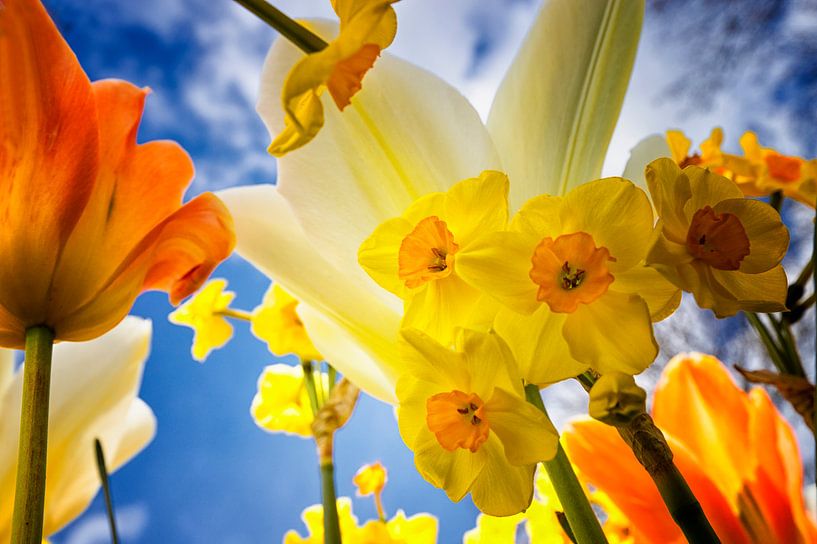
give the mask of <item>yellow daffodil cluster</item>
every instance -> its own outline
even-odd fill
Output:
[[[353,480],[361,495],[375,494],[380,519],[368,521],[360,525],[358,519],[353,513],[351,499],[347,497],[337,498],[337,509],[342,539],[345,544],[437,544],[438,521],[433,515],[422,513],[409,517],[399,509],[394,516],[387,520],[383,512],[379,497],[386,482],[386,469],[379,463],[362,466]],[[303,511],[302,519],[308,531],[308,535],[304,537],[292,529],[284,535],[284,544],[324,544],[323,506],[314,504]]]
[[[738,155],[722,152],[723,132],[720,128],[714,128],[707,140],[700,144],[701,153],[691,153],[691,142],[681,131],[673,130],[667,131],[665,137],[672,159],[682,168],[691,165],[703,167],[732,179],[746,196],[766,196],[779,191],[786,196],[794,199],[814,208],[817,197],[817,159],[804,159],[800,157],[785,155],[773,149],[761,146],[755,132],[747,131],[738,140],[744,154]]]
[[[209,282],[193,296],[180,306],[168,316],[169,321],[175,324],[191,327],[194,331],[194,337],[191,348],[192,357],[197,361],[203,362],[208,356],[212,350],[220,348],[227,344],[233,336],[234,331],[232,326],[227,320],[225,314],[235,296],[234,292],[224,291],[228,283],[223,279],[214,279]]]

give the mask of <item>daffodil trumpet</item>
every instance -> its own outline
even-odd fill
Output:
[[[663,434],[646,411],[642,399],[640,403],[641,409],[636,415],[629,417],[626,423],[614,423],[606,418],[601,421],[615,427],[621,437],[632,450],[636,458],[649,474],[656,486],[672,518],[684,534],[690,544],[705,544],[720,543],[719,539],[706,516],[698,500],[673,461],[673,454]],[[594,394],[593,387],[600,384],[599,378],[586,371],[580,381],[591,396],[591,405]]]
[[[596,543],[606,544],[607,540],[596,516],[561,444],[559,442],[555,457],[543,464],[553,485],[560,502],[564,507],[568,525],[577,544]],[[526,384],[525,389],[526,400],[547,415],[538,387],[534,384]]]
[[[42,538],[45,494],[50,382],[54,332],[46,326],[28,327],[25,337],[25,358],[21,418],[18,452],[18,466],[12,526],[12,542],[19,544],[41,544]]]
[[[284,37],[307,54],[317,52],[327,47],[327,42],[296,21],[292,19],[275,7],[264,0],[234,0],[239,4],[258,17],[277,31]]]

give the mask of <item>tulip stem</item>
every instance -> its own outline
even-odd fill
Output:
[[[104,451],[100,441],[97,437],[94,442],[97,467],[102,486],[111,536],[111,540],[112,544],[118,544],[119,540],[116,525],[115,516],[109,478],[109,474],[106,465]]]
[[[577,544],[606,544],[607,540],[596,516],[560,442],[555,457],[543,463],[561,503],[570,528]],[[538,388],[535,384],[527,384],[525,390],[527,400],[546,415],[547,413]]]
[[[41,544],[42,540],[46,474],[50,379],[54,332],[46,326],[36,326],[27,329],[25,339],[25,361],[23,371],[23,388],[15,497],[11,541],[17,544]]]
[[[327,544],[341,544],[342,540],[340,530],[338,513],[336,503],[336,498],[334,474],[334,466],[331,460],[327,463],[322,463],[320,467],[321,472],[322,494],[322,498],[324,518],[324,531],[325,537],[324,542]]]
[[[264,0],[234,0],[239,4],[258,17],[307,54],[314,53],[326,48],[328,44],[321,38]]]

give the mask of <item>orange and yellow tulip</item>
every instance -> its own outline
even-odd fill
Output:
[[[140,292],[151,288],[166,291],[174,305],[197,289],[218,263],[229,255],[235,243],[231,217],[221,201],[212,194],[204,194],[181,206],[182,196],[194,173],[190,158],[178,144],[161,140],[137,145],[136,136],[147,91],[117,79],[91,83],[40,2],[33,0],[0,0],[0,239],[0,346],[22,348],[27,327],[48,326],[59,340],[81,341],[98,337],[122,320]]]
[[[663,431],[674,454],[674,461],[694,492],[713,527],[724,544],[739,544],[780,542],[805,544],[817,542],[817,526],[806,510],[803,497],[803,469],[794,432],[775,408],[765,391],[756,387],[747,394],[736,385],[722,363],[712,356],[699,354],[681,354],[669,363],[655,392],[652,412],[655,422]],[[636,544],[685,542],[648,475],[613,428],[593,420],[579,420],[561,435],[570,457],[586,480],[604,493],[631,523],[630,532]]]

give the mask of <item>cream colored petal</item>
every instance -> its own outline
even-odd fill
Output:
[[[13,378],[15,367],[15,350],[9,349],[0,349],[0,397],[2,397],[4,391]]]
[[[517,209],[529,198],[542,193],[563,194],[572,186],[598,178],[626,91],[639,39],[644,3],[640,0],[618,0],[607,2],[592,0],[557,0],[545,3],[498,91],[489,116],[488,125],[511,180],[511,210]]]
[[[633,182],[649,194],[645,173],[646,166],[654,160],[663,157],[671,157],[671,153],[666,139],[663,135],[655,134],[643,139],[632,148],[630,152],[630,157],[625,167],[622,177]]]
[[[99,486],[94,450],[94,438],[101,438],[112,467],[117,466],[145,446],[153,434],[143,410],[138,407],[141,403],[136,397],[149,348],[151,325],[149,321],[129,316],[109,333],[90,342],[80,343],[62,343],[55,346],[52,373],[48,451],[49,460],[46,479],[46,497],[44,531],[46,535],[54,533],[82,512],[97,493]],[[4,532],[9,527],[13,497],[20,404],[22,391],[22,372],[17,372],[0,406],[0,514],[0,541],[7,541]],[[116,456],[121,445],[127,456]],[[136,417],[133,410],[142,411],[142,416]]]
[[[318,250],[330,262],[339,267],[355,266],[358,247],[380,223],[401,214],[417,198],[429,192],[444,190],[461,180],[479,175],[484,170],[502,170],[489,135],[475,110],[459,92],[432,74],[409,63],[384,54],[366,75],[362,89],[342,113],[337,110],[326,92],[324,96],[325,126],[310,144],[283,157],[278,163],[278,185]],[[277,40],[267,57],[263,70],[258,111],[273,135],[283,126],[283,113],[277,102],[285,72],[301,54],[284,40]],[[326,25],[315,27],[326,33]]]
[[[357,384],[372,395],[387,401],[394,400],[393,387],[400,366],[394,360],[400,320],[402,315],[402,303],[398,298],[378,286],[355,262],[341,271],[321,257],[304,233],[289,206],[274,186],[260,185],[230,189],[219,193],[234,218],[237,242],[236,251],[266,275],[281,283],[299,300],[334,323],[336,327],[321,325],[314,331],[307,326],[310,337],[317,348],[345,375],[360,376],[372,368],[380,369],[370,382],[366,381]],[[360,351],[367,354],[366,362],[356,362],[343,355],[336,361],[332,360],[332,342],[336,338],[337,326],[345,330],[347,338],[356,338],[360,343]],[[382,375],[386,377],[391,386],[388,390],[382,386]],[[307,310],[303,316],[308,319],[311,315]],[[328,338],[320,338],[323,332],[328,333]]]

